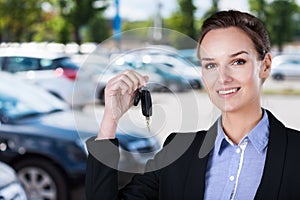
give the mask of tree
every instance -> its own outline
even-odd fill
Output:
[[[94,7],[94,4],[95,0],[59,0],[60,10],[61,8],[61,14],[67,22],[68,22],[73,26],[74,32],[75,41],[79,44],[81,44],[82,43],[81,30],[83,27],[88,25],[89,21],[95,17],[99,12],[103,12],[107,7],[107,4],[102,7],[98,8]],[[106,30],[101,30],[104,31],[108,31]]]
[[[179,8],[179,10],[175,11],[169,19],[167,19],[167,27],[178,31],[194,39],[198,37],[197,36],[196,31],[194,25],[194,13],[196,9],[194,5],[192,0],[178,0]]]
[[[18,42],[32,40],[35,33],[35,25],[43,23],[45,16],[43,12],[41,6],[44,0],[0,0],[0,9],[1,17],[0,21],[1,25],[1,40],[7,42],[16,41]]]
[[[207,18],[218,11],[219,11],[219,5],[218,7],[219,3],[219,0],[212,0],[212,5],[208,11],[204,14],[203,19],[206,19]]]
[[[266,13],[267,13],[266,9],[268,5],[267,4],[265,0],[249,0],[250,10],[251,12],[264,22],[266,21]]]
[[[293,41],[296,27],[295,28],[296,23],[295,22],[294,17],[297,13],[298,8],[297,10],[298,5],[296,4],[294,0],[290,1],[285,1],[279,0],[277,1],[273,1],[270,5],[270,10],[267,14],[267,26],[269,29],[271,33],[271,41],[278,46],[278,50],[280,53],[283,49],[283,47],[284,43]]]
[[[111,35],[109,31],[108,32],[109,28],[107,21],[103,16],[102,13],[98,13],[95,17],[90,20],[88,25],[87,32],[87,41],[90,41],[99,43],[107,39]]]
[[[262,0],[257,1],[255,0],[249,0],[250,10],[260,18],[265,24],[270,34],[271,41],[273,45],[277,45],[280,52],[283,50],[283,45],[287,42],[291,42],[295,38],[295,34],[298,30],[296,24],[299,24],[299,7],[294,0],[275,0],[271,2],[267,3],[266,1]]]
[[[173,13],[168,19],[164,20],[165,22],[165,27],[179,32],[180,33],[173,32],[173,35],[169,35],[168,37],[169,41],[167,41],[177,48],[182,49],[188,48],[192,48],[190,43],[186,41],[188,40],[180,34],[184,34],[186,36],[195,40],[198,36],[195,28],[195,24],[194,13],[196,9],[194,5],[192,0],[178,0],[178,4],[179,6],[178,10]]]

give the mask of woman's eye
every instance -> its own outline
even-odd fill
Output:
[[[206,69],[212,69],[216,67],[217,65],[213,63],[209,63],[205,65],[204,65]]]
[[[238,59],[234,61],[233,64],[234,65],[242,65],[246,63],[247,62],[243,59]]]

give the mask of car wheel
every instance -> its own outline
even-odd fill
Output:
[[[281,74],[274,74],[273,77],[274,79],[279,81],[284,80],[284,76]]]
[[[200,82],[196,80],[191,83],[190,84],[192,89],[202,89],[202,86]]]
[[[29,159],[23,160],[19,162],[14,166],[18,176],[25,189],[29,199],[50,200],[64,200],[68,199],[68,189],[66,180],[63,178],[65,177],[58,168],[48,161],[44,159],[34,159],[33,158]]]

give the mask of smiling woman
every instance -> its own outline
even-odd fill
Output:
[[[118,74],[108,82],[105,93],[106,104],[104,114],[97,137],[91,138],[87,141],[89,156],[87,165],[86,188],[87,199],[170,199],[174,200],[219,199],[300,199],[299,187],[300,183],[300,162],[297,155],[300,150],[300,132],[286,127],[269,111],[263,108],[260,101],[262,84],[269,75],[272,61],[269,37],[264,25],[260,20],[250,14],[238,11],[229,10],[215,13],[203,23],[201,34],[198,44],[198,55],[201,61],[203,82],[206,90],[211,100],[221,111],[221,115],[209,130],[189,133],[181,133],[171,134],[167,139],[162,150],[146,166],[145,173],[136,175],[129,184],[119,191],[117,185],[117,167],[119,160],[118,140],[114,137],[119,120],[128,110],[132,105],[136,89],[147,84],[148,78],[132,70]],[[102,163],[103,158],[110,161],[110,167]],[[160,167],[165,163],[171,163],[167,166]]]
[[[254,120],[259,120],[261,115],[260,102],[260,98],[261,80],[268,77],[270,70],[271,58],[269,53],[265,56],[264,61],[258,59],[259,55],[255,50],[254,44],[245,32],[235,27],[230,27],[228,28],[212,30],[204,37],[201,43],[200,52],[200,58],[203,68],[202,69],[204,84],[213,103],[221,110],[229,114],[229,112],[240,111],[247,112],[248,114],[255,110],[258,114],[258,119]],[[227,118],[222,120],[225,123],[230,118]],[[242,133],[239,139],[245,137]],[[219,51],[215,51],[215,49],[222,49]]]

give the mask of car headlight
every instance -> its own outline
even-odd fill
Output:
[[[20,184],[16,182],[11,184],[10,184],[4,187],[0,188],[0,199],[4,199],[4,200],[8,199],[13,200],[27,200],[26,194],[24,190]]]

